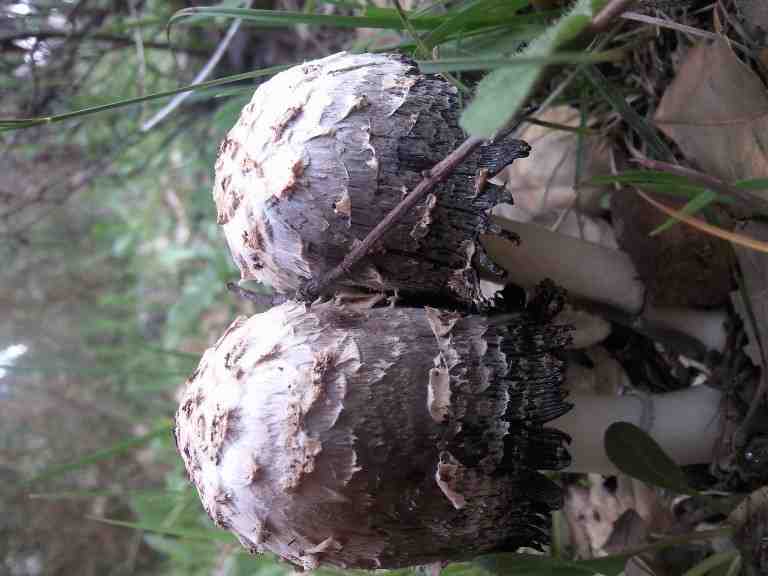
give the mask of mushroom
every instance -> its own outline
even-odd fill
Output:
[[[460,111],[458,90],[438,76],[421,75],[413,62],[398,54],[337,54],[288,69],[261,85],[219,148],[213,193],[219,222],[222,226],[232,255],[244,279],[256,279],[284,293],[296,292],[309,279],[320,278],[337,265],[403,198],[428,171],[466,139],[458,123]],[[530,146],[518,140],[509,140],[479,148],[465,159],[409,214],[405,215],[354,271],[354,278],[343,278],[340,283],[380,291],[396,291],[471,304],[481,301],[477,271],[484,260],[478,235],[496,229],[489,221],[489,209],[510,197],[503,187],[481,185],[480,171],[501,161],[526,156]]]
[[[249,551],[270,551],[308,570],[322,563],[351,568],[386,568],[468,558],[481,554],[544,545],[551,511],[561,505],[560,489],[538,470],[616,471],[602,450],[603,432],[612,421],[623,420],[643,426],[681,465],[709,460],[717,432],[719,392],[700,386],[669,395],[576,399],[573,411],[562,389],[563,364],[558,355],[570,339],[568,328],[521,313],[486,317],[430,308],[393,307],[361,309],[329,302],[285,303],[257,316],[237,319],[206,354],[188,383],[176,417],[176,443],[206,510],[218,525],[231,529]],[[214,191],[219,221],[243,278],[259,280],[286,294],[298,290],[305,280],[321,277],[343,259],[423,175],[462,140],[455,89],[440,78],[420,75],[410,61],[396,55],[338,54],[285,71],[260,87],[219,150]],[[492,145],[469,156],[416,210],[406,216],[340,284],[378,292],[393,291],[471,309],[484,301],[478,277],[499,272],[485,256],[486,248],[513,281],[527,282],[520,265],[499,255],[505,224],[489,220],[490,209],[504,198],[502,188],[478,186],[486,157],[495,153]],[[601,255],[610,262],[598,278],[597,299],[626,310],[642,309],[643,294],[620,252]],[[565,285],[589,300],[590,294],[564,277]],[[550,254],[566,245],[553,243],[543,249]],[[569,267],[584,271],[602,260]],[[614,285],[611,274],[630,280]]]
[[[179,451],[206,510],[218,525],[231,530],[251,552],[270,551],[308,570],[324,563],[351,568],[386,568],[470,558],[481,554],[542,546],[548,539],[549,512],[562,504],[560,488],[537,470],[561,470],[572,464],[566,446],[573,437],[573,470],[612,471],[602,451],[602,435],[609,422],[625,419],[642,425],[683,463],[708,461],[717,428],[717,392],[702,387],[659,397],[579,398],[572,412],[561,387],[564,365],[556,353],[569,343],[568,327],[540,321],[526,312],[487,317],[427,308],[382,307],[359,310],[329,301],[307,305],[288,302],[256,316],[237,318],[213,348],[207,351],[187,384],[176,418],[175,435]]]
[[[458,123],[460,111],[456,88],[438,76],[421,75],[413,63],[399,54],[337,54],[288,69],[260,86],[219,148],[213,194],[219,221],[243,280],[258,280],[283,293],[292,294],[307,280],[321,278],[345,258],[422,177],[422,173],[444,159],[465,137]],[[507,140],[472,152],[417,208],[397,223],[341,284],[380,292],[393,291],[431,303],[457,303],[471,309],[487,307],[490,295],[482,293],[480,277],[528,286],[549,277],[575,296],[617,308],[634,318],[643,308],[645,291],[631,260],[625,253],[552,233],[540,227],[490,217],[491,208],[510,199],[505,188],[492,185],[480,176],[491,157],[526,157],[529,147],[523,141]],[[688,311],[646,309],[641,321],[654,332],[674,330],[700,338],[707,348],[722,349],[725,338],[721,316]],[[510,246],[509,239],[521,238],[521,249]],[[698,328],[707,322],[710,328],[705,332]]]
[[[236,319],[216,345],[206,352],[186,388],[176,418],[176,443],[207,512],[218,525],[232,530],[249,551],[271,551],[308,570],[323,562],[343,567],[387,568],[469,557],[501,549],[509,550],[546,543],[549,512],[561,505],[560,489],[537,469],[559,470],[568,464],[565,433],[543,426],[569,409],[560,386],[564,364],[553,353],[569,341],[567,327],[541,323],[522,314],[505,317],[505,322],[428,308],[375,308],[361,311],[326,301],[309,307],[290,301],[253,317]]]

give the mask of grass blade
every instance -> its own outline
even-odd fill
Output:
[[[293,11],[207,7],[195,7],[178,10],[167,23],[169,27],[182,20],[193,18],[200,20],[222,17],[243,19],[244,24],[259,26],[290,26],[300,24],[346,28],[380,28],[398,30],[403,30],[403,24],[395,11],[379,9],[368,9],[365,16],[352,16],[317,14]],[[444,17],[426,16],[418,16],[411,19],[414,28],[422,30],[434,29],[443,22]]]
[[[768,178],[755,178],[757,179],[741,180],[733,184],[735,187],[740,188],[745,190],[758,191],[768,191]]]
[[[152,500],[165,500],[185,497],[188,491],[178,490],[159,489],[129,490],[101,489],[94,490],[80,490],[37,493],[32,493],[27,495],[28,498],[34,500],[72,500],[89,499],[103,497],[140,497]]]
[[[578,134],[585,136],[600,136],[600,131],[586,127],[578,127],[552,122],[546,121],[533,117],[526,117],[523,121],[524,123],[536,125],[554,130]]]
[[[717,200],[718,196],[715,192],[707,189],[702,191],[695,197],[685,204],[680,210],[681,214],[693,215],[699,212],[703,209]],[[679,221],[674,218],[670,217],[663,223],[650,232],[648,236],[655,236],[672,227]]]
[[[172,422],[168,422],[144,435],[131,437],[115,444],[108,448],[94,452],[69,463],[49,467],[38,474],[24,481],[23,484],[27,484],[60,476],[69,472],[81,469],[101,461],[109,459],[144,445],[154,439],[169,434],[173,426]]]
[[[627,123],[640,137],[658,159],[669,159],[673,157],[672,152],[661,138],[655,128],[651,125],[628,105],[623,96],[615,90],[599,70],[594,67],[587,67],[582,71],[587,78],[605,99],[622,117]]]
[[[212,541],[226,543],[237,543],[237,540],[233,534],[217,529],[189,529],[160,526],[149,522],[136,522],[124,521],[93,516],[88,515],[89,519],[110,525],[124,527],[158,534],[186,539]]]
[[[517,11],[529,5],[527,0],[478,0],[448,14],[448,18],[438,27],[428,33],[424,38],[424,42],[430,49],[461,33],[471,26],[471,20],[478,15],[492,13],[496,15],[515,15]],[[503,10],[503,14],[498,13]]]
[[[603,185],[616,183],[624,185],[633,185],[638,186],[647,191],[682,199],[691,200],[710,188],[694,182],[683,176],[661,171],[643,170],[629,170],[613,175],[597,176],[589,179],[585,184],[590,185]],[[715,203],[733,205],[737,200],[728,195],[717,193]]]
[[[421,71],[426,74],[494,69],[525,66],[536,64],[546,65],[567,63],[572,64],[577,64],[616,61],[623,57],[624,51],[619,49],[600,52],[560,52],[549,55],[514,56],[509,58],[445,58],[437,60],[418,62]]]
[[[143,96],[115,101],[105,104],[94,106],[57,115],[23,119],[10,119],[0,120],[0,132],[59,122],[121,108],[190,91],[197,91],[257,77],[267,76],[275,74],[290,67],[290,65],[280,65],[208,81],[171,90],[154,93]]]
[[[639,190],[636,192],[653,206],[666,214],[691,226],[703,232],[744,247],[753,249],[764,253],[768,253],[768,243],[763,242],[740,234],[728,231],[677,211],[656,200]]]
[[[431,54],[429,47],[423,42],[418,32],[412,24],[407,14],[400,4],[399,0],[394,0],[396,9],[399,17],[403,25],[413,40],[417,47],[417,52],[421,58],[429,58]],[[460,90],[465,93],[469,93],[470,89],[455,77],[444,71],[442,75],[444,79]]]

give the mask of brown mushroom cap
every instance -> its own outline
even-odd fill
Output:
[[[294,293],[307,278],[318,278],[334,267],[421,180],[423,171],[432,168],[466,138],[458,124],[459,110],[457,90],[440,77],[420,75],[413,63],[398,55],[340,53],[286,70],[260,86],[219,149],[213,195],[231,253],[244,279],[257,279],[284,293]],[[487,213],[503,192],[492,185],[479,195],[474,187],[481,154],[476,152],[463,163],[393,230],[345,283],[381,291],[395,289],[405,292],[436,294],[471,302],[478,300],[478,284],[474,261],[480,248],[477,238],[487,225]]]
[[[567,466],[566,435],[542,426],[569,409],[560,387],[564,367],[552,352],[565,345],[570,335],[563,326],[537,324],[523,314],[505,316],[504,322],[430,309],[386,308],[356,311],[330,303],[308,307],[290,302],[250,318],[238,317],[214,347],[208,350],[189,381],[176,416],[176,442],[206,510],[219,526],[230,528],[250,551],[270,551],[309,570],[321,563],[360,568],[394,567],[470,557],[490,552],[546,543],[549,512],[560,505],[560,489],[537,471]]]

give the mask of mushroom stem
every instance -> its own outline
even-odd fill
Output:
[[[574,407],[571,411],[552,422],[552,426],[570,435],[572,439],[569,449],[573,462],[567,470],[572,472],[614,474],[618,472],[605,453],[603,442],[605,432],[612,423],[622,421],[631,423],[645,429],[675,462],[682,465],[711,462],[713,452],[720,428],[719,408],[722,394],[717,390],[706,386],[697,386],[666,394],[610,396],[579,394],[572,396]]]
[[[632,318],[632,324],[649,333],[658,334],[669,332],[692,336],[708,349],[722,351],[726,340],[724,313],[720,310],[710,311],[644,306],[646,290],[629,255],[624,252],[559,234],[537,225],[517,222],[496,216],[493,221],[504,229],[520,237],[521,247],[516,247],[500,236],[487,235],[482,237],[482,242],[490,258],[509,273],[509,280],[524,287],[533,286],[547,277],[565,288],[575,297],[610,307]]]

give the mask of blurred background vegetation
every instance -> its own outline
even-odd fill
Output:
[[[468,121],[481,132],[524,101],[547,63],[569,64],[541,84],[548,104],[573,105],[582,117],[571,127],[540,121],[579,138],[574,181],[580,180],[582,137],[598,133],[587,125],[587,114],[627,150],[641,148],[665,159],[668,145],[646,124],[673,73],[674,52],[695,42],[688,29],[636,27],[602,37],[592,53],[551,56],[558,43],[579,34],[590,18],[575,19],[544,40],[527,44],[560,15],[567,1],[483,0],[402,2],[414,19],[409,19],[383,0],[225,0],[204,21],[197,11],[168,29],[173,14],[204,4],[195,0],[0,0],[0,128],[27,127],[0,133],[0,433],[0,576],[192,574],[280,576],[291,569],[268,558],[247,556],[231,535],[212,527],[188,483],[170,433],[177,391],[196,365],[199,357],[238,313],[254,313],[255,305],[235,299],[224,286],[238,276],[217,226],[210,190],[217,147],[268,68],[300,62],[344,49],[401,48],[427,61],[439,44],[444,61],[421,66],[431,72],[460,75],[459,87],[474,86],[482,70],[500,68],[499,59],[529,46],[527,68],[504,68],[483,96],[491,105],[476,107]],[[701,25],[704,1],[668,2],[640,2],[659,24],[659,6],[685,12],[688,25]],[[243,21],[220,17],[226,9],[290,10],[294,19]],[[201,81],[210,83],[180,98],[149,96]],[[91,116],[68,113],[135,98],[134,103]],[[608,61],[601,74],[576,78],[579,66]],[[457,564],[442,572],[454,576],[479,569]],[[366,21],[342,21],[365,6]],[[682,197],[689,200],[706,190],[689,185]],[[241,74],[233,82],[209,82]],[[576,4],[587,15],[588,0]]]

